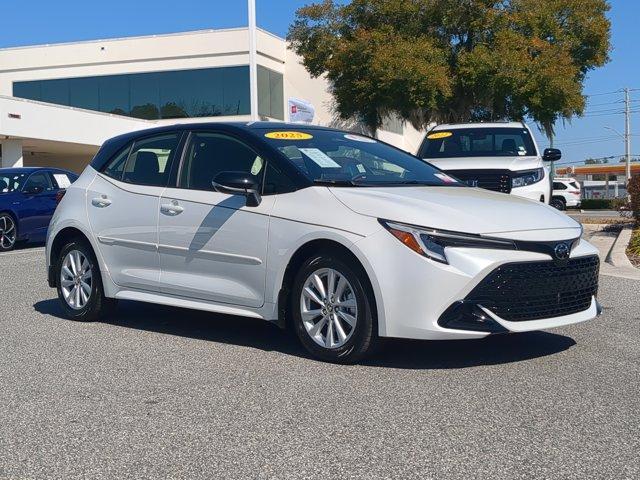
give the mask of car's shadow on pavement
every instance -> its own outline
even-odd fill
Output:
[[[422,341],[395,339],[385,340],[381,349],[361,364],[365,366],[410,369],[447,369],[510,363],[552,355],[571,348],[576,343],[571,337],[540,331],[527,333],[493,336],[480,340],[448,341]],[[102,323],[117,327],[135,329],[220,343],[237,345],[306,358],[311,358],[293,335],[261,320],[129,301],[120,301],[114,315]],[[40,313],[66,320],[57,298],[38,302],[33,307]]]
[[[15,246],[12,251],[14,252],[18,251],[22,251],[41,248],[46,246],[44,242],[17,242]]]

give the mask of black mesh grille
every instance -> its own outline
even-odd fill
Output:
[[[501,318],[511,321],[524,321],[562,316],[584,311],[590,307],[593,296],[597,293],[598,281],[599,260],[597,256],[570,259],[562,264],[554,261],[511,263],[503,265],[492,271],[464,300],[482,305]]]
[[[447,170],[448,173],[471,186],[475,186],[486,189],[499,192],[507,193],[511,193],[511,177],[508,170]]]

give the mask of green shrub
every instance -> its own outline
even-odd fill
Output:
[[[602,209],[613,210],[619,207],[625,201],[622,199],[583,199],[581,202],[581,208],[587,210],[593,210]]]
[[[640,176],[637,175],[632,177],[628,184],[628,190],[631,197],[631,208],[633,212],[636,222],[640,224]]]
[[[629,244],[627,248],[627,253],[632,256],[640,257],[640,229],[635,229],[632,234],[632,237]]]

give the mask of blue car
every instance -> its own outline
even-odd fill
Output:
[[[65,189],[79,177],[75,173],[55,168],[0,168],[0,252],[13,249],[17,242],[25,241],[36,242],[43,242],[46,238],[47,229],[58,202]]]

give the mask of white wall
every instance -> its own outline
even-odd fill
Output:
[[[249,116],[148,121],[35,102],[6,98],[12,95],[12,82],[21,81],[201,68],[248,65],[248,30],[244,28],[221,30],[209,30],[168,35],[137,37],[4,49],[0,49],[0,135],[50,140],[99,146],[107,138],[128,131],[141,129],[160,124],[208,121],[249,121]],[[315,124],[362,130],[360,126],[351,122],[340,122],[334,112],[334,101],[325,78],[311,78],[295,53],[288,49],[286,41],[260,29],[257,36],[259,64],[284,74],[284,102],[285,120],[288,120],[287,99],[293,97],[309,100],[316,108]],[[380,131],[380,138],[413,153],[417,150],[422,134],[407,126],[403,135]],[[19,120],[7,118],[9,112],[22,116]]]
[[[65,78],[126,73],[133,73],[240,65],[248,65],[248,34],[246,29],[231,29],[229,30],[211,30],[179,34],[104,40],[75,43],[4,49],[0,51],[0,95],[12,95],[12,82],[41,79]]]
[[[158,125],[154,122],[126,117],[27,100],[0,96],[0,136],[45,140],[58,142],[100,146],[108,138],[127,132],[148,128]]]

